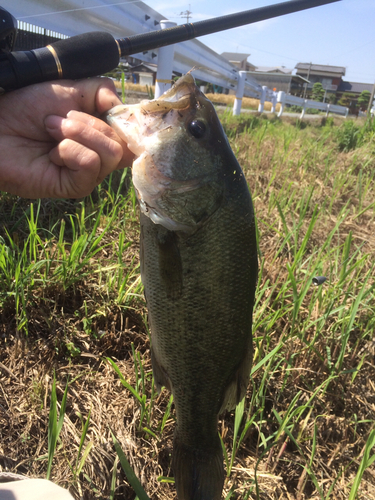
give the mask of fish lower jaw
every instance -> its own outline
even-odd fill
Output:
[[[189,234],[196,232],[196,227],[178,222],[167,216],[167,215],[150,205],[138,196],[139,203],[141,211],[154,223],[162,226],[168,230],[176,232],[179,231]]]
[[[141,211],[155,223],[160,225],[171,231],[181,231],[190,234],[196,231],[196,226],[182,221],[177,221],[162,205],[162,200],[168,191],[172,191],[176,189],[176,183],[172,179],[165,175],[156,167],[151,156],[145,150],[141,156],[136,159],[133,164],[133,184],[135,188]],[[191,189],[188,183],[186,186],[179,186],[180,189]]]

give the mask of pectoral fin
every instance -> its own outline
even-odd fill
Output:
[[[168,299],[175,300],[181,296],[183,283],[182,263],[177,241],[177,236],[175,232],[166,230],[161,227],[158,233],[158,244],[159,250],[158,254],[159,260],[159,268],[160,276],[164,284]]]

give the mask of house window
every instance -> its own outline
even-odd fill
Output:
[[[323,86],[323,88],[331,87],[332,83],[332,78],[324,77],[323,77],[321,82]]]

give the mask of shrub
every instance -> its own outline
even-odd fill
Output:
[[[346,107],[350,107],[350,106],[352,102],[355,98],[355,94],[347,92],[343,92],[342,96],[338,102],[339,105]]]
[[[361,129],[352,121],[348,121],[343,123],[343,125],[338,128],[337,133],[338,146],[340,151],[344,151],[346,152],[356,148],[360,141],[361,137]]]
[[[293,105],[289,107],[288,106],[288,111],[290,112],[301,113],[303,108],[301,106]]]
[[[312,100],[320,102],[323,102],[324,94],[325,96],[325,91],[321,83],[319,82],[315,82],[312,89]]]
[[[325,116],[321,118],[321,126],[323,127],[327,127],[332,128],[334,125],[334,118],[332,117],[327,117]]]
[[[370,100],[371,94],[369,91],[365,90],[364,91],[363,90],[358,98],[358,99],[357,103],[359,108],[363,110],[366,110],[368,106]]]

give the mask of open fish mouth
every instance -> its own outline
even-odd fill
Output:
[[[127,143],[130,150],[139,157],[144,150],[144,137],[148,137],[154,133],[169,129],[173,126],[184,111],[186,112],[190,107],[199,106],[199,96],[206,100],[202,93],[198,91],[202,95],[197,95],[197,88],[195,84],[194,79],[189,73],[176,82],[174,86],[157,99],[149,101],[143,101],[139,104],[129,105],[117,105],[106,113],[106,120]],[[169,112],[176,111],[178,116]]]
[[[142,211],[156,223],[175,231],[194,232],[202,221],[212,212],[213,207],[202,208],[199,215],[186,211],[175,202],[176,196],[186,193],[188,198],[193,198],[187,194],[213,181],[213,171],[202,172],[195,166],[202,164],[202,158],[206,158],[206,165],[211,163],[207,161],[209,128],[206,115],[213,106],[197,87],[192,74],[187,74],[178,80],[174,86],[157,99],[134,105],[119,105],[111,109],[106,116],[107,121],[127,144],[129,148],[136,156],[133,166],[133,182]],[[178,167],[184,163],[184,168]]]

